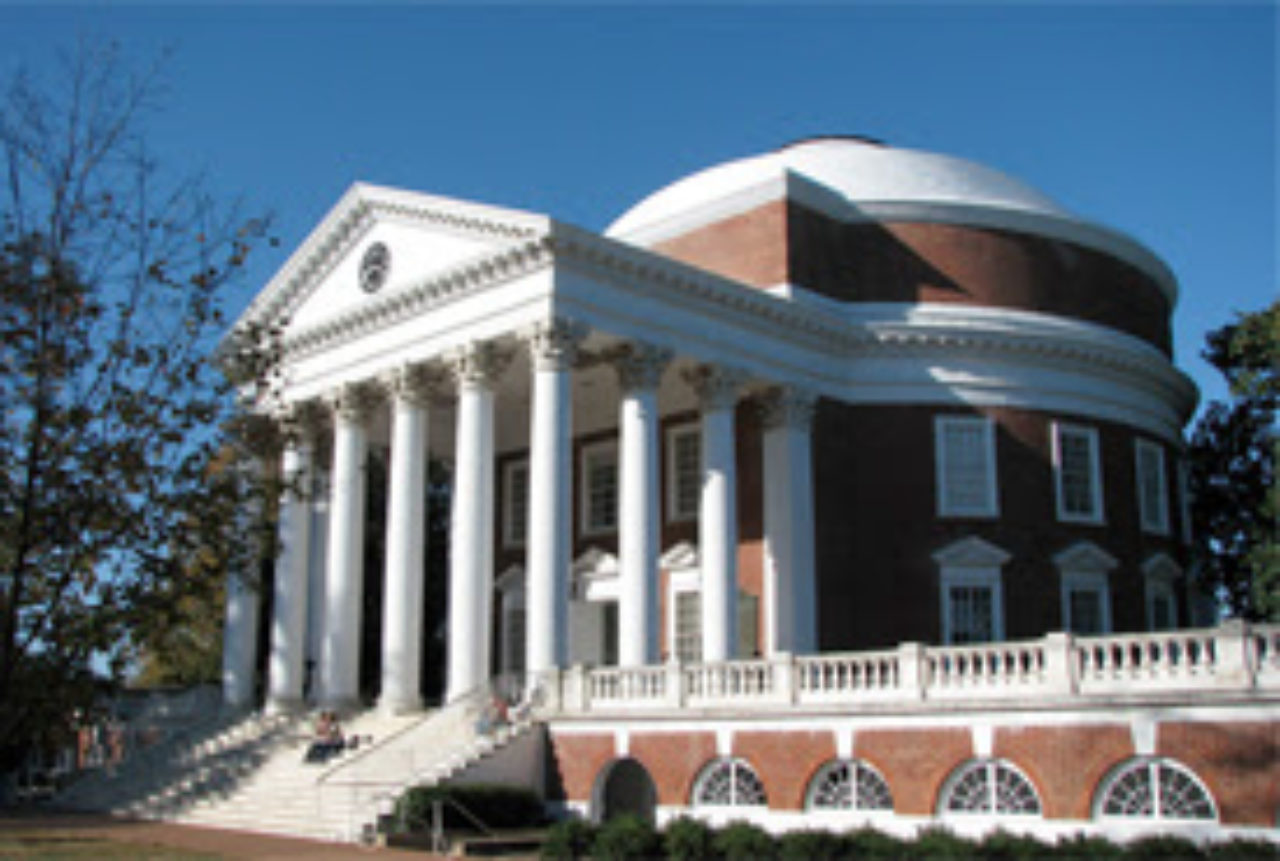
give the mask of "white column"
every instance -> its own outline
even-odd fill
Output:
[[[382,679],[379,704],[383,710],[391,712],[413,711],[421,707],[420,682],[424,562],[426,465],[427,457],[427,403],[432,389],[423,367],[409,366],[400,369],[387,381],[392,397],[391,453],[386,528],[383,604]]]
[[[331,492],[327,469],[321,469],[320,464],[331,463],[332,457],[327,445],[322,449],[319,443],[324,437],[318,437],[314,460],[316,467],[313,479],[313,498],[311,508],[311,541],[309,575],[307,669],[310,684],[304,684],[304,692],[310,701],[316,701],[320,693],[320,668],[323,650],[326,606],[325,597],[325,586],[329,529],[329,504]]]
[[[619,562],[618,653],[620,666],[639,666],[658,662],[658,560],[660,535],[658,417],[657,390],[662,374],[671,358],[670,351],[647,346],[629,346],[614,358],[622,394],[620,409],[619,516]]]
[[[746,377],[742,373],[715,367],[703,366],[692,371],[686,377],[699,396],[702,412],[701,433],[703,480],[700,503],[699,538],[703,651],[703,660],[709,662],[729,660],[737,655],[737,514],[736,499],[735,408],[738,392]]]
[[[278,511],[279,554],[276,558],[268,672],[267,711],[275,713],[297,710],[302,706],[305,669],[310,532],[311,521],[309,503],[312,486],[312,444],[304,433],[286,442],[282,456],[282,487]]]
[[[571,451],[572,417],[571,376],[579,342],[584,335],[583,328],[562,319],[536,325],[528,339],[533,368],[528,506],[529,520],[526,542],[526,670],[531,680],[551,669],[566,665],[568,656],[568,587],[572,534],[572,460]]]
[[[227,707],[238,710],[249,709],[253,704],[259,610],[259,596],[255,584],[250,582],[247,573],[230,573],[226,583],[222,681],[224,702]]]
[[[449,632],[446,700],[453,701],[486,682],[490,664],[494,523],[494,383],[505,364],[491,344],[472,344],[455,357],[454,368],[458,389],[456,444],[450,546]]]
[[[359,697],[360,631],[363,600],[363,565],[367,440],[366,422],[370,405],[370,393],[362,387],[346,386],[333,401],[334,417],[332,464],[330,476],[330,522],[325,589],[325,625],[320,671],[323,703],[332,708],[342,709],[357,705]]]
[[[782,653],[811,653],[817,650],[811,427],[815,398],[800,390],[779,388],[769,392],[763,403],[763,492],[765,565],[763,591],[765,623],[764,647],[766,656]]]

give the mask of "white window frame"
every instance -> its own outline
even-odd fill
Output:
[[[764,809],[768,807],[768,792],[760,775],[748,761],[740,757],[726,757],[717,758],[708,763],[699,773],[694,782],[690,796],[690,807],[708,809],[724,808],[741,809]],[[727,800],[703,800],[711,779],[722,773],[725,773],[729,796]],[[739,794],[740,774],[745,775],[747,780],[758,786],[760,798],[756,800],[743,799]]]
[[[999,516],[999,497],[997,479],[996,444],[995,424],[991,418],[982,416],[956,415],[939,415],[934,417],[935,478],[937,512],[940,517],[988,518]],[[984,466],[985,500],[981,505],[961,506],[949,504],[947,483],[948,471],[946,437],[948,427],[978,427],[982,428],[985,460]]]
[[[1097,429],[1093,427],[1055,421],[1052,425],[1052,459],[1057,517],[1062,522],[1098,525],[1105,523],[1105,515],[1101,460],[1101,448]],[[1064,434],[1078,434],[1088,440],[1091,500],[1091,510],[1085,513],[1068,511],[1065,505],[1062,465],[1062,438]]]
[[[1147,560],[1142,567],[1144,578],[1144,595],[1146,626],[1148,631],[1176,629],[1178,604],[1174,584],[1179,580],[1182,573],[1181,567],[1165,553],[1159,553]],[[1156,600],[1163,597],[1168,601],[1172,623],[1168,629],[1157,629],[1155,615]]]
[[[807,815],[840,814],[853,811],[866,815],[886,814],[891,816],[894,811],[894,801],[892,791],[882,773],[866,760],[849,758],[837,758],[827,762],[812,776],[806,789],[804,810]],[[838,780],[843,782],[847,789],[847,804],[823,798],[824,791]],[[870,785],[872,791],[862,792],[864,783]],[[869,795],[874,804],[863,804]]]
[[[1028,819],[1039,819],[1044,817],[1044,802],[1036,784],[1022,769],[1006,759],[983,757],[969,760],[958,767],[950,774],[939,792],[936,810],[940,817],[978,817]],[[1025,785],[1035,803],[1035,811],[1000,810],[1002,802],[999,775],[1002,770]],[[955,791],[970,775],[975,773],[983,775],[983,788],[988,807],[984,810],[952,809],[952,801]]]
[[[1166,757],[1146,756],[1127,760],[1112,770],[1100,784],[1093,802],[1093,815],[1095,819],[1111,822],[1130,822],[1136,824],[1156,822],[1198,824],[1219,821],[1220,814],[1216,799],[1199,775],[1180,762]],[[1168,770],[1176,773],[1199,792],[1212,815],[1206,817],[1169,815],[1164,810],[1168,805],[1163,797],[1164,786],[1160,774],[1160,770]],[[1108,812],[1112,795],[1117,791],[1117,787],[1132,774],[1142,774],[1149,789],[1151,806],[1149,811],[1132,813]]]
[[[1135,486],[1141,528],[1143,532],[1158,535],[1168,535],[1170,531],[1169,517],[1168,490],[1164,448],[1151,440],[1139,438],[1134,440]],[[1153,481],[1157,499],[1149,500],[1146,490],[1149,477]],[[1154,472],[1148,477],[1144,463],[1152,463]],[[1153,460],[1148,461],[1144,459],[1144,454],[1152,455]]]
[[[671,523],[696,521],[699,515],[699,501],[696,495],[692,511],[683,511],[679,509],[679,467],[677,459],[678,439],[691,435],[698,442],[698,460],[697,481],[700,488],[702,471],[701,428],[698,422],[691,422],[669,427],[666,432],[666,520]]]
[[[955,542],[932,555],[940,568],[939,583],[940,590],[939,601],[943,644],[953,644],[953,614],[951,604],[951,588],[957,586],[977,586],[990,588],[992,598],[992,642],[1004,641],[1005,636],[1003,592],[1001,567],[1012,557],[1005,551],[975,535]]]
[[[1193,543],[1194,534],[1191,520],[1192,506],[1192,498],[1190,486],[1190,462],[1184,458],[1179,460],[1177,464],[1177,471],[1179,511],[1182,544],[1189,546]]]
[[[1077,591],[1096,591],[1100,597],[1101,635],[1113,632],[1109,577],[1111,571],[1118,567],[1119,561],[1091,542],[1080,542],[1054,556],[1054,562],[1060,573],[1061,622],[1063,631],[1072,631],[1074,627],[1071,618],[1071,593]]]
[[[618,526],[620,484],[618,444],[616,440],[606,440],[582,446],[579,459],[580,522],[581,533],[585,536],[593,536],[613,534],[617,532]],[[591,492],[591,471],[590,466],[592,458],[601,453],[612,453],[615,475],[614,522],[612,526],[604,527],[593,525],[593,513]]]
[[[678,659],[677,595],[701,592],[701,576],[696,546],[688,542],[681,542],[665,552],[659,560],[659,567],[667,573],[667,579],[665,617],[667,657],[670,662]],[[698,642],[701,643],[701,614],[697,619],[698,630]]]
[[[521,458],[506,462],[503,467],[503,547],[523,547],[526,541],[528,526],[528,515],[530,467],[528,458]],[[517,524],[514,502],[515,498],[516,476],[519,471],[524,471],[525,496],[524,523]]]

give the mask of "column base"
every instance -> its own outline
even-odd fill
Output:
[[[380,699],[377,705],[377,709],[384,714],[391,715],[400,715],[424,711],[423,701],[418,697],[405,700],[396,700]]]
[[[264,707],[264,713],[268,715],[285,715],[300,714],[308,711],[308,705],[303,698],[285,698],[269,699]]]

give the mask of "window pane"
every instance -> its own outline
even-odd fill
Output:
[[[695,591],[675,592],[676,653],[679,661],[685,663],[697,663],[701,661],[701,624],[700,593]]]
[[[1069,593],[1070,611],[1070,628],[1072,632],[1080,634],[1092,634],[1103,633],[1101,595],[1096,589],[1074,589]]]
[[[958,514],[994,514],[994,491],[989,460],[990,450],[988,436],[991,431],[990,425],[984,420],[953,419],[940,422],[942,472],[938,479],[943,483],[941,497],[943,513]]]
[[[526,541],[528,510],[528,480],[529,476],[527,463],[510,467],[508,488],[507,533],[508,543],[514,545],[522,544]]]
[[[1099,515],[1096,504],[1097,494],[1094,486],[1095,456],[1092,434],[1064,428],[1059,430],[1059,488],[1062,512],[1069,516],[1094,518]]]
[[[593,531],[608,531],[616,528],[617,520],[617,470],[616,453],[612,451],[600,451],[588,454],[586,458],[587,480],[588,530]]]
[[[990,642],[994,640],[994,596],[991,588],[986,586],[952,586],[950,590],[951,632],[951,641],[957,644],[979,642]]]
[[[1163,458],[1163,450],[1156,445],[1139,440],[1136,447],[1140,517],[1144,529],[1161,533],[1167,532],[1167,509],[1165,501]]]
[[[701,478],[700,442],[699,433],[695,430],[677,433],[672,437],[673,451],[673,474],[670,479],[675,483],[672,498],[673,509],[671,516],[678,519],[696,518],[699,510]]]

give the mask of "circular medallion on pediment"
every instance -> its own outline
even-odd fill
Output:
[[[369,294],[375,292],[384,285],[389,275],[391,262],[391,256],[389,248],[383,242],[375,242],[367,248],[361,260],[359,270],[359,282],[362,289]]]

